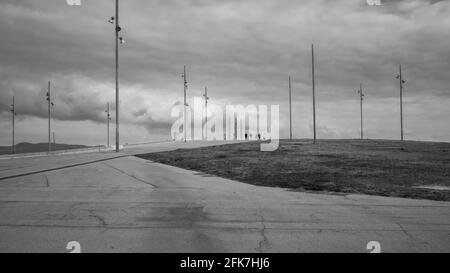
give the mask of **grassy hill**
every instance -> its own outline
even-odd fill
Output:
[[[260,152],[260,145],[256,142],[250,142],[237,144],[141,155],[140,157],[162,163],[180,167],[256,185],[288,188],[296,190],[307,191],[350,193],[356,193],[398,197],[419,198],[450,201],[450,143],[416,142],[410,141],[402,143],[398,141],[378,140],[321,140],[315,145],[309,140],[297,140],[295,141],[281,141],[279,150],[272,152]]]
[[[48,150],[48,143],[39,143],[35,144],[29,143],[20,143],[16,145],[15,146],[16,153],[28,153],[47,152]],[[79,145],[61,144],[55,143],[57,144],[52,144],[52,151],[64,150],[77,149],[86,148],[90,148],[87,146]],[[11,147],[0,146],[0,155],[9,154],[11,154]]]

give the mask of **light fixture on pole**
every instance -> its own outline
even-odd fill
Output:
[[[363,97],[365,96],[362,89],[362,84],[360,84],[360,88],[357,92],[360,96],[360,118],[361,118],[360,123],[361,129],[360,127],[361,140],[364,139],[363,128]]]
[[[10,110],[12,114],[12,148],[12,154],[15,154],[15,117],[17,114],[15,108],[15,97],[13,96],[12,104],[11,106],[11,110]]]
[[[187,109],[188,105],[187,100],[187,90],[188,86],[186,70],[186,66],[184,66],[184,71],[182,76],[184,85],[184,121],[183,125],[184,141],[185,143],[187,140]]]
[[[291,76],[289,76],[289,110],[290,126],[290,138],[291,142],[293,138],[292,129],[292,102],[291,85]]]
[[[399,74],[395,78],[399,80],[400,96],[400,118],[401,136],[401,141],[405,140],[404,139],[403,126],[403,85],[407,83],[403,79],[402,71],[402,67],[403,66],[399,65]]]
[[[110,135],[109,137],[110,131],[110,123],[111,119],[110,110],[110,105],[111,104],[107,103],[107,110],[106,108],[105,112],[107,115],[107,148],[111,147],[110,146]]]
[[[52,149],[51,136],[51,110],[53,106],[54,108],[54,104],[51,100],[51,83],[49,80],[48,85],[48,89],[46,95],[46,99],[48,103],[48,153],[50,153]]]
[[[120,141],[119,136],[119,107],[120,103],[119,94],[119,44],[124,44],[125,42],[126,41],[122,38],[124,37],[119,37],[119,33],[123,30],[122,29],[119,24],[119,0],[115,0],[115,17],[112,17],[107,21],[111,24],[115,24],[115,74],[116,96],[116,152],[119,152],[119,145]]]
[[[206,142],[208,139],[208,126],[207,128],[208,120],[208,100],[209,100],[207,87],[205,87],[205,92],[203,96],[205,101],[205,126]]]
[[[316,143],[317,136],[316,133],[316,110],[315,91],[315,61],[314,48],[314,44],[311,45],[312,61],[312,82],[313,108],[313,126],[314,144]]]

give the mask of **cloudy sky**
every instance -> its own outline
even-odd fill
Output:
[[[314,42],[316,53],[318,134],[320,138],[357,138],[359,134],[359,99],[356,91],[362,82],[365,93],[365,135],[369,138],[399,138],[399,100],[398,83],[395,79],[399,64],[403,64],[406,83],[404,100],[405,134],[407,139],[450,141],[449,111],[450,97],[450,1],[405,0],[401,1],[384,1],[381,7],[368,6],[365,0],[159,0],[128,0],[121,3],[121,24],[126,44],[121,47],[121,93],[122,141],[130,143],[170,138],[170,127],[174,120],[170,116],[171,107],[183,98],[182,65],[188,66],[189,97],[200,96],[207,85],[212,103],[223,106],[227,104],[279,104],[281,111],[281,136],[288,137],[288,75],[293,76],[294,136],[300,138],[310,137],[312,125],[310,47]],[[107,102],[114,103],[114,30],[107,21],[114,13],[113,0],[82,0],[82,6],[68,6],[65,0],[0,0],[0,145],[11,145],[11,116],[9,112],[12,96],[16,96],[17,124],[17,142],[45,142],[47,138],[45,89],[48,81],[52,81],[54,98],[54,127],[58,142],[85,144],[104,144],[106,130],[104,110]]]

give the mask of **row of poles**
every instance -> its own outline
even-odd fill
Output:
[[[313,140],[315,144],[317,140],[316,121],[316,106],[315,69],[315,62],[314,43],[311,47],[312,63],[312,86],[313,120]],[[403,78],[402,71],[402,67],[403,66],[399,65],[399,74],[395,78],[399,80],[400,98],[400,129],[401,141],[404,141],[403,122],[403,87],[406,82]],[[364,140],[363,112],[363,98],[365,95],[363,92],[362,84],[360,84],[360,88],[357,91],[360,97],[360,138]],[[289,76],[289,105],[290,131],[289,135],[291,141],[293,139],[292,126],[292,91],[291,76]]]
[[[316,127],[316,114],[315,83],[315,70],[314,51],[314,47],[312,44],[312,90],[313,112],[313,140],[315,144],[317,140]],[[55,105],[51,98],[51,82],[48,82],[48,87],[46,95],[46,99],[48,103],[48,150],[50,153],[52,149],[51,142],[51,129],[52,109]],[[403,126],[403,85],[406,83],[403,79],[401,64],[399,68],[399,73],[395,78],[399,79],[400,91],[400,109],[401,131],[401,140],[404,141]],[[184,126],[187,126],[187,107],[189,106],[187,102],[187,95],[188,83],[187,79],[186,66],[184,68],[182,76],[184,84]],[[360,114],[361,118],[360,121],[360,138],[364,140],[363,111],[363,98],[365,95],[363,92],[362,84],[360,84],[360,88],[357,92],[360,97]],[[12,153],[15,154],[15,119],[17,114],[15,102],[15,98],[13,95],[13,101],[11,106],[12,120]],[[289,112],[290,140],[293,140],[292,121],[292,79],[289,75]],[[108,102],[105,111],[106,115],[107,127],[107,147],[110,147],[110,121],[112,120],[110,110],[110,105]],[[203,95],[204,101],[204,107],[206,115],[206,125],[208,120],[208,100],[209,100],[207,87],[206,87]],[[187,139],[186,130],[184,130],[184,140],[186,143]],[[208,130],[206,130],[206,134],[202,135],[206,139],[208,139]],[[53,143],[56,144],[55,137],[55,132],[53,132]],[[116,135],[118,138],[118,130],[116,125]],[[118,144],[117,137],[116,139],[116,147]],[[116,110],[116,119],[118,116]],[[117,119],[116,124],[118,125]]]
[[[312,87],[313,121],[313,139],[314,145],[317,141],[316,118],[316,90],[315,67],[315,60],[314,43],[311,46]],[[403,78],[402,71],[402,67],[400,64],[399,69],[399,74],[394,78],[399,79],[400,93],[400,123],[401,141],[405,140],[404,139],[403,126],[403,86],[406,82]],[[186,113],[188,105],[187,100],[187,93],[188,83],[187,79],[186,66],[184,68],[182,76],[184,83],[184,128],[186,128],[187,124],[187,113]],[[363,91],[362,84],[360,84],[360,88],[357,91],[360,97],[360,138],[364,140],[363,110],[363,99],[365,95]],[[289,88],[289,124],[290,128],[289,135],[291,140],[293,139],[292,120],[292,80],[290,75],[288,84]],[[206,112],[206,125],[208,116],[207,107],[209,98],[207,92],[207,87],[205,87],[204,99]],[[186,131],[188,131],[184,129],[184,139],[185,143],[187,139]],[[206,131],[206,140],[207,138],[207,130]]]
[[[119,44],[124,44],[124,39],[119,35],[122,30],[119,24],[119,0],[115,0],[115,16],[110,18],[109,23],[115,25],[115,75],[116,115],[116,152],[119,152],[119,145],[120,141],[119,136],[119,73]],[[46,96],[46,100],[48,101],[48,152],[51,152],[52,148],[51,141],[51,110],[54,105],[51,99],[51,82],[48,82],[48,88]],[[11,106],[11,112],[13,116],[12,137],[12,153],[15,154],[15,118],[17,114],[16,112],[15,97],[13,97],[13,102]],[[107,144],[109,148],[109,125],[111,118],[109,106],[108,102],[106,111],[107,113]],[[55,137],[55,133],[53,131],[53,142],[56,143]]]
[[[115,105],[116,107],[115,112],[116,116],[115,123],[116,123],[115,140],[116,152],[119,152],[119,145],[120,141],[119,134],[119,120],[120,116],[119,107],[119,44],[124,44],[124,39],[119,35],[122,30],[119,24],[119,0],[115,0],[115,16],[110,18],[109,23],[114,24],[115,26]],[[311,45],[312,61],[312,68],[313,122],[313,134],[314,144],[317,140],[316,123],[315,73],[315,62],[314,45]],[[185,129],[187,125],[187,93],[188,83],[187,78],[186,67],[185,65],[182,77],[184,82],[184,140],[186,143],[187,137],[187,130]],[[51,83],[48,82],[47,100],[48,102],[48,149],[51,153],[51,110],[54,104],[51,100]],[[400,104],[401,126],[401,139],[403,142],[403,107],[402,103],[403,97],[403,86],[406,82],[402,79],[402,70],[400,65],[400,74],[395,78],[399,79],[400,85]],[[12,152],[15,153],[15,118],[17,114],[15,107],[15,99],[13,96],[13,102],[11,111],[13,116],[13,121]],[[289,75],[289,87],[290,131],[290,138],[292,141],[292,93],[291,78]],[[358,93],[360,94],[361,116],[361,139],[363,139],[363,117],[362,102],[364,96],[361,83]],[[109,148],[109,126],[111,119],[109,102],[106,109],[107,117],[107,144]],[[207,121],[207,113],[208,100],[209,100],[207,87],[206,86],[204,96],[206,112],[206,123]],[[55,133],[53,133],[54,143],[55,141]],[[207,138],[207,129],[206,131],[206,140]]]
[[[53,145],[56,145],[56,136],[54,130],[53,133],[51,128],[52,114],[52,109],[55,105],[51,97],[51,82],[48,82],[48,87],[46,95],[46,100],[48,104],[48,152],[52,152],[52,136],[53,138]],[[12,143],[11,150],[12,154],[16,154],[15,135],[15,129],[16,121],[15,120],[17,115],[15,97],[14,95],[13,97],[10,111],[12,115]],[[110,145],[110,124],[111,118],[110,109],[110,105],[111,104],[107,103],[107,107],[105,111],[107,118],[107,147],[111,146]]]
[[[52,152],[52,135],[53,137],[53,145],[56,145],[56,139],[55,132],[52,133],[51,127],[52,113],[52,109],[55,105],[51,98],[51,83],[49,80],[46,95],[46,99],[48,106],[48,152]],[[10,113],[11,112],[12,115],[12,143],[11,150],[12,154],[16,154],[15,135],[15,130],[16,122],[15,120],[17,115],[16,106],[15,96],[13,96]]]
[[[184,91],[184,119],[183,124],[184,142],[187,142],[187,132],[186,128],[187,124],[187,108],[189,105],[187,102],[187,96],[188,82],[187,77],[186,66],[184,66],[182,77],[183,81]],[[208,100],[210,99],[208,96],[208,87],[205,87],[204,94],[203,93],[204,105],[204,113],[203,120],[205,120],[207,126],[208,118]],[[205,129],[207,130],[202,130],[202,136],[203,138],[207,140],[208,138],[208,132],[207,128]],[[205,133],[203,133],[203,131],[205,131]]]

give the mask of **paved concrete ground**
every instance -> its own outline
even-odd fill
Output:
[[[236,143],[236,141],[214,141],[206,142],[196,141],[187,143],[179,142],[162,142],[150,144],[132,145],[128,146],[119,153],[113,151],[105,152],[99,152],[94,149],[89,152],[80,153],[78,152],[71,153],[70,151],[63,153],[56,152],[48,156],[46,156],[43,152],[41,157],[34,154],[20,154],[16,155],[12,158],[4,157],[0,157],[0,179],[11,178],[25,174],[30,174],[47,170],[63,169],[64,168],[76,165],[81,165],[132,155],[145,153],[167,151],[182,148],[194,148],[206,146],[219,145],[225,143]]]
[[[282,189],[258,187],[150,162],[128,155],[139,152],[160,151],[188,146],[211,145],[202,143],[162,143],[132,148],[114,159],[116,154],[99,154],[22,159],[0,162],[0,252],[67,252],[66,245],[69,241],[79,241],[83,252],[368,252],[365,247],[369,241],[379,241],[383,252],[450,252],[450,203],[354,195],[342,196],[293,192]],[[38,171],[55,165],[66,168],[8,179],[1,179],[9,176]],[[75,167],[66,167],[73,163],[83,164]]]

